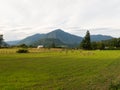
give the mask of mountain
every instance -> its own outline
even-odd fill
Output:
[[[11,45],[15,45],[19,42],[21,41],[19,40],[15,40],[17,41],[6,41],[7,44]]]
[[[52,38],[42,38],[44,39],[40,39],[32,44],[32,46],[44,45],[44,47],[51,47],[53,43],[54,44],[55,44],[56,47],[58,47],[62,45],[66,45],[58,39]]]
[[[23,44],[30,45],[34,42],[37,41],[45,35],[43,34],[37,34],[30,36],[18,42],[17,45]]]
[[[79,45],[83,38],[79,36],[74,35],[63,31],[64,30],[58,29],[56,30],[55,30],[46,34],[36,34],[28,37],[18,42],[17,45],[22,44],[37,46],[38,45],[42,45],[40,44],[47,46],[51,45],[53,42],[57,45],[59,46],[60,45],[67,45],[71,47],[75,47],[75,46]],[[92,41],[96,41],[107,40],[112,38],[111,36],[101,35],[91,35],[91,39]]]
[[[112,39],[113,37],[105,35],[91,35],[91,41],[99,41]]]
[[[49,43],[49,44],[54,41],[56,43],[54,44],[61,45],[74,45],[75,43],[75,45],[80,43],[82,41],[82,37],[76,36],[63,31],[61,29],[57,29],[57,30],[50,32],[46,34],[36,34],[28,37],[24,39],[17,43],[17,45],[22,44],[31,45],[36,46],[41,44],[45,45]]]
[[[56,30],[51,32],[47,34],[46,34],[45,38],[53,38],[58,39],[64,43],[67,44],[77,44],[75,43],[79,44],[82,40],[82,37],[76,36],[63,31],[64,30],[58,29]]]

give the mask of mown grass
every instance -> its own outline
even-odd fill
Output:
[[[9,51],[6,51],[7,53],[3,53],[3,51],[0,55],[0,90],[119,90],[120,74],[120,51],[91,51],[71,50],[39,50],[39,51],[35,49],[30,50],[30,53],[24,54],[19,54],[15,53],[15,49],[13,53],[10,48],[11,53],[8,53],[10,51],[7,49],[5,49]]]

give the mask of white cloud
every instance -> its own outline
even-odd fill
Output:
[[[99,31],[97,30],[93,32],[92,30],[93,35],[98,33],[105,34],[116,36],[118,37],[120,33],[120,29],[119,25],[120,21],[120,1],[118,0],[0,0],[0,32],[3,33],[4,33],[6,41],[7,40],[13,40],[22,38],[28,35],[31,35],[37,33],[46,33],[53,30],[57,28],[61,28],[68,32],[73,33],[77,35],[82,35],[85,33],[86,29],[102,28],[112,28],[109,30],[104,30],[104,32]],[[114,31],[114,35],[113,33]]]

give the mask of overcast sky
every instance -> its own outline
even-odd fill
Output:
[[[0,0],[0,33],[4,34],[4,39],[7,41],[12,40],[16,40],[24,38],[27,36],[32,35],[36,33],[46,33],[58,28],[60,28],[67,32],[81,36],[82,36],[86,33],[86,29],[90,30],[91,34],[99,34],[110,35],[118,37],[120,37],[120,0]]]

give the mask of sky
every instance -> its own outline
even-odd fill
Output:
[[[80,36],[84,36],[86,32],[86,30],[89,30],[91,34],[97,34],[110,35],[114,37],[120,37],[120,0],[0,0],[0,33],[4,35],[4,37],[5,41],[18,40],[37,33],[47,33],[56,29],[62,29],[67,32]]]

